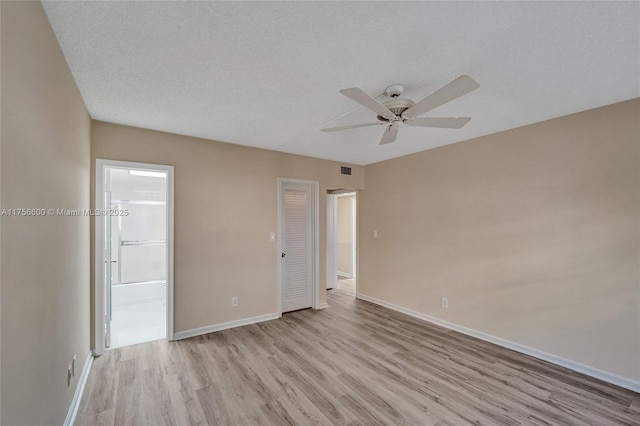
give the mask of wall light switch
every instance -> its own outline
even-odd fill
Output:
[[[378,232],[377,230],[373,230],[373,238],[377,238],[378,236]]]
[[[269,241],[276,241],[276,237],[275,232],[270,232],[269,237]]]

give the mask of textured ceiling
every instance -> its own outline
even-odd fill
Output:
[[[43,4],[92,117],[99,120],[358,164],[367,164],[640,96],[640,2],[162,2],[83,2],[47,2]],[[474,119],[461,130],[402,127],[396,143],[378,146],[383,127],[377,126],[332,133],[319,132],[318,128],[330,122],[334,126],[375,121],[375,115],[340,94],[338,90],[356,85],[374,97],[381,94],[390,83],[404,84],[406,96],[417,101],[464,73],[478,81],[481,88],[430,112],[424,116],[470,116]]]

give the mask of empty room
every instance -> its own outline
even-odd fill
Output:
[[[0,422],[1,426],[189,425],[640,425],[640,1],[509,2],[239,1],[0,1]]]

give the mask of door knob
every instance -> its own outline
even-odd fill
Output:
[[[285,253],[281,253],[281,257],[283,258],[287,255]]]

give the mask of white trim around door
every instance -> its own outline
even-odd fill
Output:
[[[312,307],[315,309],[322,309],[326,307],[325,304],[320,304],[319,273],[319,203],[319,182],[306,180],[287,178],[277,178],[278,214],[278,250],[277,254],[278,268],[278,315],[282,317],[283,302],[282,298],[283,280],[281,253],[283,253],[284,231],[283,220],[284,222],[284,211],[282,203],[283,195],[283,185],[286,183],[293,183],[307,185],[311,188],[311,216],[312,230],[311,234],[312,238],[312,263],[312,290],[313,296]]]
[[[327,269],[326,285],[328,290],[337,286],[337,277],[339,276],[355,280],[356,288],[356,296],[358,293],[358,288],[357,272],[359,267],[358,256],[359,251],[358,246],[359,237],[358,204],[359,191],[356,190],[348,192],[342,192],[338,194],[327,194],[327,261],[326,263]],[[344,197],[350,197],[352,200],[352,239],[353,243],[352,250],[352,272],[350,273],[339,271],[337,265],[337,253],[338,249],[337,245],[338,221],[338,199]]]
[[[166,254],[167,258],[166,285],[167,299],[166,328],[168,340],[174,340],[174,170],[174,166],[100,159],[96,159],[95,172],[95,211],[102,211],[106,210],[104,194],[105,177],[105,169],[132,169],[150,171],[167,172],[167,200],[166,205],[167,247]],[[103,241],[105,230],[104,222],[95,215],[94,228],[94,320],[95,324],[94,333],[95,338],[93,351],[94,355],[102,355],[105,350],[105,298],[104,294],[105,258],[104,242]]]
[[[337,223],[337,196],[333,194],[326,194],[327,212],[327,226],[326,231],[327,235],[326,250],[326,289],[332,289],[337,287],[337,232],[336,227]]]

